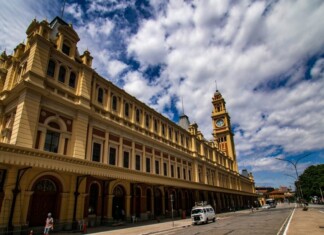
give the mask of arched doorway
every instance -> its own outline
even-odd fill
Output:
[[[113,214],[113,218],[118,221],[119,220],[123,220],[125,217],[125,191],[123,187],[119,185],[118,185],[114,188],[113,193],[114,197],[113,198],[113,206],[112,210]]]
[[[148,188],[146,191],[146,209],[148,212],[152,212],[152,205],[151,207],[152,199],[152,193],[151,189]]]
[[[29,210],[28,217],[29,225],[30,227],[35,226],[43,226],[46,219],[48,213],[52,213],[53,219],[58,219],[59,215],[60,197],[59,197],[61,190],[61,186],[58,182],[54,177],[49,176],[47,177],[43,177],[36,181],[32,188],[34,192],[30,200]]]
[[[156,188],[155,190],[154,205],[154,210],[155,216],[160,216],[162,213],[162,193],[160,189]]]
[[[98,204],[99,192],[99,188],[98,184],[94,183],[90,185],[89,199],[88,214],[91,215],[96,215],[98,211]]]
[[[135,190],[135,213],[136,217],[140,218],[141,210],[141,189],[138,187],[136,187]]]
[[[168,190],[165,190],[165,194],[164,198],[165,202],[165,212],[166,216],[169,216],[169,212],[171,208],[170,204],[169,203],[169,194]]]

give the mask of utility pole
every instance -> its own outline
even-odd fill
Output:
[[[303,194],[301,188],[300,182],[299,181],[299,177],[297,169],[297,165],[300,160],[312,154],[310,153],[298,158],[295,162],[292,161],[287,159],[275,158],[277,160],[285,161],[293,165],[294,169],[295,169],[296,177],[296,190],[299,190],[300,192],[301,199],[303,199]]]

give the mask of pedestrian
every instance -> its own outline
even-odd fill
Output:
[[[51,213],[48,213],[48,217],[46,218],[44,231],[44,235],[49,235],[49,231],[52,230],[53,230],[54,226],[54,221],[52,217]]]

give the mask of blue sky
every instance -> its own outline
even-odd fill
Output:
[[[211,112],[212,108],[211,99],[216,88],[215,83],[226,100],[227,109],[231,117],[240,171],[245,168],[253,172],[257,186],[292,186],[294,179],[284,174],[295,175],[293,167],[289,164],[274,158],[282,158],[294,161],[303,155],[310,154],[299,162],[298,169],[300,175],[308,165],[324,163],[324,31],[323,22],[324,2],[320,0],[244,1],[205,0],[201,1],[187,0],[118,1],[92,0],[66,0],[65,9],[63,17],[68,23],[72,23],[80,38],[78,49],[81,53],[87,48],[94,58],[93,67],[100,74],[150,106],[176,122],[181,111],[181,99],[183,99],[185,112],[189,117],[191,122],[196,122],[207,140],[212,138]],[[26,38],[25,32],[32,19],[51,21],[55,16],[61,16],[63,0],[12,0],[1,1],[0,18],[0,51],[11,53],[15,46]]]

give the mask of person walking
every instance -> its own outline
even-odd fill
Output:
[[[48,217],[46,218],[44,231],[44,235],[49,235],[50,230],[53,230],[54,226],[54,221],[52,217],[51,213],[48,213]]]

